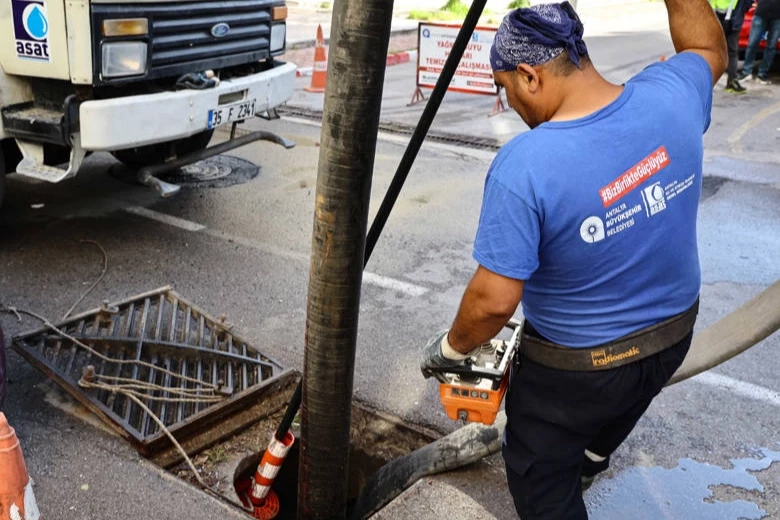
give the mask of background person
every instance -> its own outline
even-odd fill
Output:
[[[710,4],[715,12],[720,23],[726,39],[728,52],[728,59],[726,91],[732,93],[743,93],[747,90],[742,86],[738,80],[738,48],[739,36],[744,20],[744,15],[752,3],[752,0],[710,0]]]
[[[773,62],[776,52],[777,43],[780,38],[780,0],[759,0],[751,23],[750,34],[742,70],[739,77],[740,80],[751,80],[757,52],[764,33],[768,31],[768,36],[763,56],[758,68],[757,81],[763,84],[771,84],[768,74]]]
[[[507,418],[503,448],[509,489],[521,519],[580,520],[588,518],[581,491],[596,474],[608,467],[609,458],[682,362],[690,345],[701,281],[696,235],[696,221],[702,181],[703,135],[710,122],[713,83],[723,74],[727,60],[724,33],[707,0],[665,0],[673,43],[678,54],[666,61],[653,64],[621,86],[610,83],[599,74],[588,57],[581,22],[568,2],[515,10],[506,16],[496,34],[490,56],[496,82],[504,88],[510,105],[532,129],[515,137],[498,152],[488,172],[473,254],[479,266],[465,291],[451,329],[435,335],[423,351],[422,374],[457,365],[498,334],[522,302],[525,323],[521,350],[515,357],[505,403]]]

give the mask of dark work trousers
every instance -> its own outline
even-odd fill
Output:
[[[685,358],[692,339],[692,333],[670,348],[641,360],[615,368],[601,371],[580,372],[552,369],[521,358],[513,366],[505,404],[508,419],[502,452],[506,464],[508,485],[521,520],[584,520],[588,518],[581,491],[581,475],[592,476],[608,467],[610,454],[625,440],[639,419]],[[607,460],[595,464],[584,455],[586,450]]]
[[[739,29],[733,29],[732,26],[733,25],[732,20],[725,20],[725,13],[715,12],[720,22],[725,34],[727,45],[728,56],[727,77],[727,85],[737,77],[738,61],[738,51]]]

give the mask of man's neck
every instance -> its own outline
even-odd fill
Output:
[[[582,70],[560,78],[560,88],[562,93],[560,105],[549,120],[554,121],[569,121],[579,119],[592,114],[614,102],[621,94],[624,87],[609,82],[598,73],[594,66],[588,65]]]

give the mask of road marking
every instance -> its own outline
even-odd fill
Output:
[[[135,206],[123,208],[125,212],[157,221],[178,228],[193,232],[197,232],[205,229],[205,226],[194,222],[158,212],[143,207]]]
[[[780,393],[768,388],[743,381],[727,376],[708,371],[694,376],[692,380],[708,385],[730,390],[736,394],[746,397],[758,400],[780,407]]]
[[[420,296],[428,292],[427,288],[405,282],[369,272],[363,272],[363,281],[370,284],[383,288],[392,290],[412,296]]]
[[[780,102],[775,104],[762,110],[756,114],[750,119],[743,124],[729,136],[728,141],[731,151],[735,153],[742,153],[741,141],[748,131],[749,131],[771,115],[780,110]]]
[[[257,241],[247,238],[233,235],[223,231],[207,228],[202,233],[222,240],[239,244],[248,248],[277,256],[294,260],[304,263],[309,262],[309,255],[290,251],[269,243]]]
[[[208,228],[204,225],[137,206],[124,208],[125,212],[153,220],[192,232],[200,232],[218,239],[239,244],[246,247],[277,256],[294,260],[304,263],[308,263],[310,259],[309,255],[286,250],[273,244],[261,242],[234,235],[218,230]],[[420,296],[428,292],[428,288],[369,272],[363,272],[363,281],[368,284],[402,293],[414,297]]]

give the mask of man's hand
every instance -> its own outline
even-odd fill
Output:
[[[728,63],[727,47],[724,32],[709,3],[705,0],[665,0],[668,12],[670,30],[673,43],[676,52],[690,51],[700,55],[709,63],[713,76],[713,84],[716,83],[725,70]]]
[[[450,330],[445,330],[439,332],[428,342],[423,351],[420,367],[423,375],[426,378],[437,375],[437,371],[463,364],[464,360],[470,356],[467,354],[459,354],[450,347],[449,349],[443,349],[444,344],[448,347],[447,336]],[[443,350],[447,350],[449,356],[445,356]]]

